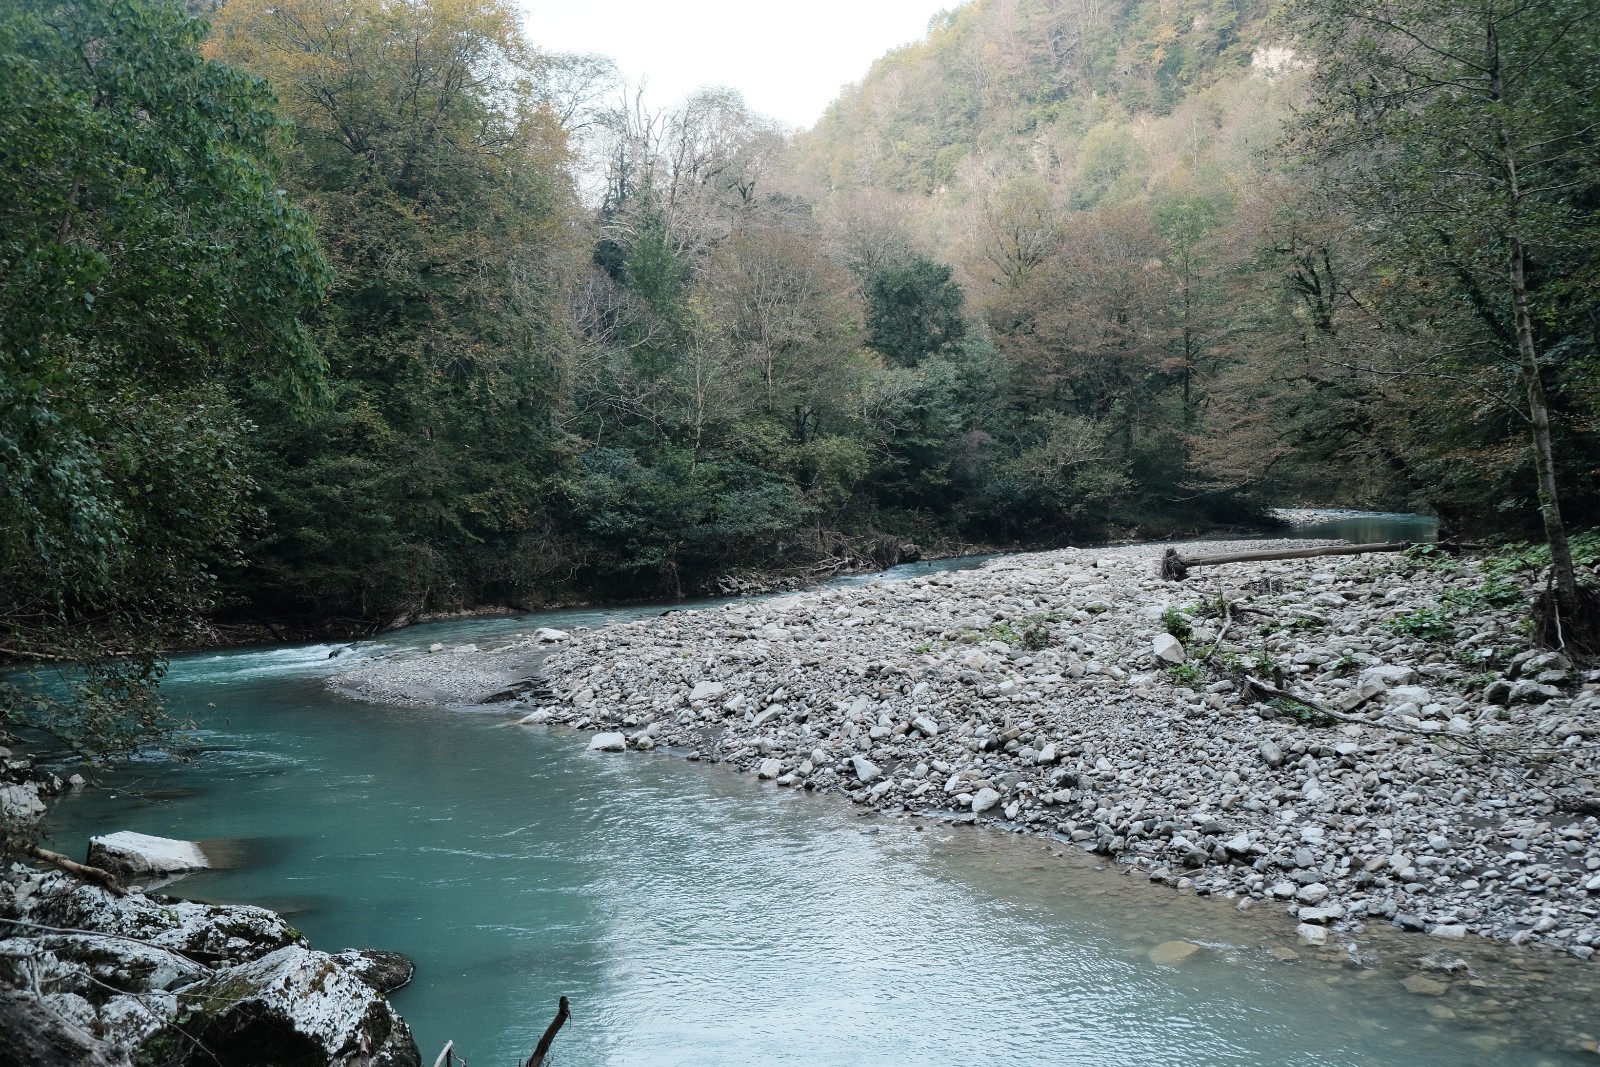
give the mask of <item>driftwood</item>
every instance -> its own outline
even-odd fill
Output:
[[[100,868],[78,863],[59,853],[46,849],[34,844],[23,844],[19,850],[23,854],[53,865],[80,880],[96,884],[117,896],[126,896],[126,891],[111,873]]]
[[[543,1067],[557,1033],[570,1017],[570,1004],[567,996],[563,995],[559,999],[558,1012],[545,1031],[525,1067]]]
[[[1413,547],[1416,542],[1392,542],[1371,544],[1330,546],[1302,549],[1284,549],[1229,553],[1184,557],[1174,548],[1169,548],[1163,556],[1160,574],[1166,580],[1181,581],[1186,579],[1191,568],[1241,562],[1288,560],[1332,556],[1354,555],[1382,552],[1398,552]]]

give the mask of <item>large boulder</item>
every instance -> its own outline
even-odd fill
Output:
[[[184,991],[185,1012],[174,1025],[146,1043],[141,1051],[190,1067],[220,1063],[233,1067],[280,1067],[286,1065],[322,1067],[420,1067],[420,1054],[408,1028],[386,1000],[330,955],[294,945],[224,970]]]
[[[55,876],[27,898],[0,906],[9,917],[40,925],[134,938],[205,963],[251,960],[303,940],[302,935],[273,912],[247,905],[210,905],[136,893],[119,898],[96,886],[76,885],[64,876]]]
[[[90,839],[87,862],[126,879],[168,875],[207,869],[212,865],[202,848],[195,842],[160,837],[128,831],[114,833]]]
[[[63,1017],[46,999],[20,990],[0,989],[0,1063],[12,1067],[128,1067],[130,1061],[125,1051],[115,1049],[86,1032],[72,1020]]]

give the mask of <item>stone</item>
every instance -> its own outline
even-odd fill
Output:
[[[1057,747],[1054,742],[1050,742],[1038,751],[1036,758],[1036,762],[1040,764],[1054,764],[1059,758],[1059,753]]]
[[[1258,753],[1263,762],[1272,768],[1281,767],[1284,761],[1284,756],[1279,746],[1271,740],[1265,740],[1259,746]]]
[[[618,732],[602,732],[594,735],[587,748],[592,751],[611,752],[624,752],[627,746],[625,734]]]
[[[1319,925],[1314,925],[1306,923],[1300,923],[1296,929],[1297,934],[1304,943],[1315,946],[1320,946],[1326,944],[1327,938],[1327,932],[1325,928]]]
[[[716,699],[722,696],[726,690],[725,684],[719,681],[707,680],[696,683],[691,690],[689,696],[690,702],[701,701],[708,701]]]
[[[782,770],[782,764],[780,760],[773,758],[769,758],[762,761],[758,769],[758,778],[765,780],[777,779]]]
[[[1201,951],[1201,946],[1192,942],[1181,940],[1172,940],[1160,944],[1150,949],[1147,954],[1150,961],[1159,965],[1173,966],[1189,959]]]
[[[542,627],[535,630],[533,636],[535,641],[542,644],[566,642],[570,640],[570,634],[562,630],[546,627]]]
[[[185,991],[190,1013],[176,1039],[187,1035],[220,1064],[290,1064],[323,1067],[420,1067],[421,1055],[407,1027],[385,998],[327,954],[291,945],[247,963],[224,969]]]
[[[881,777],[881,769],[874,763],[861,755],[851,756],[850,761],[857,780],[864,784],[869,784]]]
[[[989,788],[981,788],[974,794],[971,809],[975,814],[985,812],[993,808],[999,803],[1001,796],[996,790]]]
[[[1345,915],[1345,909],[1337,904],[1325,907],[1303,907],[1299,909],[1297,917],[1300,922],[1318,925],[1324,925],[1342,919]]]
[[[124,880],[181,873],[207,869],[213,866],[200,846],[194,842],[160,837],[129,831],[119,832],[91,838],[87,858],[88,864],[106,869]]]
[[[444,651],[445,647],[443,643],[439,642],[435,642],[430,645],[428,649],[428,653],[440,653]]]
[[[351,948],[335,954],[333,958],[352,975],[380,994],[387,994],[407,985],[415,975],[415,964],[411,959],[400,953],[388,951]]]
[[[33,820],[43,815],[46,809],[44,803],[40,800],[37,784],[30,782],[16,784],[0,785],[0,818],[25,822]]]
[[[918,716],[912,720],[911,725],[926,737],[933,738],[939,734],[939,725],[927,716]]]
[[[1415,995],[1428,996],[1443,996],[1448,992],[1450,987],[1447,983],[1422,975],[1411,975],[1401,980],[1401,984],[1407,991]]]
[[[1313,883],[1300,887],[1295,894],[1295,899],[1301,903],[1309,905],[1316,905],[1327,898],[1330,892],[1327,886],[1319,882]]]
[[[1156,658],[1168,664],[1177,665],[1183,664],[1187,658],[1186,652],[1181,642],[1170,634],[1162,633],[1154,637],[1152,643],[1152,651]]]
[[[11,917],[46,926],[131,938],[196,959],[251,960],[301,940],[301,935],[277,915],[265,909],[243,905],[211,905],[135,893],[119,898],[96,886],[79,885],[64,876],[51,875],[27,901],[12,903]]]
[[[1427,933],[1431,936],[1448,939],[1464,939],[1468,931],[1464,924],[1437,924],[1428,929]]]
[[[125,1067],[129,1062],[126,1052],[112,1047],[63,1017],[51,1008],[44,999],[18,990],[0,988],[0,1063],[22,1067]]]

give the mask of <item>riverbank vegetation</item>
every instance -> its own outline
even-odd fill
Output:
[[[722,575],[895,561],[914,544],[1056,544],[1119,532],[1156,535],[1261,519],[1271,503],[1314,502],[1435,510],[1453,533],[1544,537],[1553,547],[1561,612],[1575,611],[1560,531],[1597,522],[1597,39],[1593,0],[1462,8],[1440,0],[1404,0],[1381,11],[1299,0],[1279,19],[1251,0],[1098,3],[978,0],[938,17],[923,40],[885,56],[805,134],[783,130],[719,88],[666,108],[619,84],[603,58],[549,54],[504,0],[19,1],[0,20],[0,194],[5,376],[0,381],[0,635],[8,658],[89,662],[77,701],[44,708],[8,691],[7,719],[46,722],[98,749],[152,726],[159,654],[215,620],[258,623],[283,636],[370,630],[439,610],[577,595],[648,596],[711,589]]]

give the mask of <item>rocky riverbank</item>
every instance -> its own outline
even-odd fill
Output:
[[[410,964],[394,954],[352,950],[331,954],[310,949],[302,935],[273,913],[256,907],[205,905],[135,890],[122,897],[59,875],[14,867],[0,882],[0,1063],[38,1066],[122,1067],[136,1063],[190,1064],[319,1064],[334,1067],[416,1067],[421,1059],[407,1026],[382,995],[410,978]]]
[[[1600,942],[1599,674],[1579,674],[1560,656],[1527,648],[1524,604],[1531,576],[1490,576],[1479,561],[1392,555],[1227,565],[1178,585],[1157,578],[1157,546],[1012,556],[974,570],[681,613],[547,639],[546,692],[524,686],[525,724],[564,724],[597,732],[592,744],[613,750],[667,748],[734,767],[780,786],[840,793],[860,805],[1057,836],[1182,888],[1291,912],[1307,942],[1378,920],[1448,939],[1471,935],[1544,944],[1587,960]],[[368,667],[336,681],[373,699],[404,699],[418,677],[467,679],[530,638],[497,653],[463,650]],[[1242,680],[1252,677],[1299,699],[1265,699]]]
[[[15,865],[0,872],[0,1064],[24,1067],[99,1067],[303,1064],[312,1067],[418,1067],[421,1059],[408,1027],[383,996],[411,978],[410,961],[394,953],[350,949],[334,954],[313,950],[301,934],[273,912],[251,906],[202,904],[146,891],[131,882],[208,864],[195,844],[119,833],[91,848],[90,862],[114,868],[130,888],[121,894],[61,874]],[[23,832],[44,813],[47,798],[85,785],[76,774],[65,780],[0,747],[0,817],[8,831]]]

